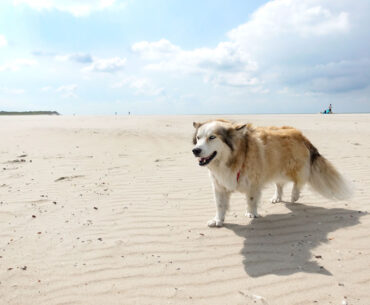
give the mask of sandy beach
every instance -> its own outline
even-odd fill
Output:
[[[0,117],[0,304],[12,305],[111,304],[214,304],[271,304],[285,305],[304,304],[370,304],[370,114],[326,115],[311,115],[178,116],[39,116]],[[355,186],[355,197],[348,201],[331,201],[313,193],[307,185],[298,204],[281,203],[272,205],[269,200],[274,192],[273,184],[265,188],[259,210],[262,217],[251,220],[244,216],[246,204],[241,194],[233,194],[224,228],[208,228],[205,223],[214,216],[215,207],[207,169],[199,167],[191,152],[193,131],[192,122],[219,117],[265,126],[270,125],[291,125],[301,130],[314,144]],[[289,200],[289,187],[285,192],[285,200]]]

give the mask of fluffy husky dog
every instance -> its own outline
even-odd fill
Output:
[[[345,180],[329,161],[325,159],[303,134],[292,127],[254,127],[250,124],[237,124],[224,120],[214,120],[203,123],[192,123],[195,129],[193,154],[199,158],[199,165],[208,167],[213,186],[216,205],[216,216],[207,223],[209,227],[222,226],[229,203],[230,193],[237,191],[246,194],[247,204],[246,216],[253,218],[257,216],[257,207],[261,194],[262,187],[267,183],[272,182],[276,183],[276,191],[271,200],[273,204],[282,201],[283,185],[287,182],[293,182],[294,184],[291,196],[291,202],[296,202],[299,198],[301,189],[307,182],[319,193],[328,198],[343,199],[349,198],[352,192],[350,187]]]

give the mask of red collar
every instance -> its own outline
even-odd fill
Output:
[[[236,176],[237,183],[239,183],[241,172],[243,171],[244,167],[244,163],[243,163],[240,169],[237,173],[237,178]]]

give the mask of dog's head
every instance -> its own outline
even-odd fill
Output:
[[[246,125],[241,125],[233,124],[230,122],[222,120],[216,120],[203,123],[193,123],[194,128],[196,129],[194,134],[193,141],[194,146],[192,151],[196,158],[198,157],[200,166],[205,166],[212,163],[226,162],[235,150],[237,142],[237,136]]]

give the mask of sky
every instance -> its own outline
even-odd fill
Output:
[[[211,114],[286,113],[318,113],[332,103],[334,112],[370,112],[370,0],[276,0],[272,1],[258,0],[251,1],[239,0],[190,0],[184,1],[160,0],[1,0],[0,5],[0,111],[54,110],[64,114],[104,115],[109,114]]]

